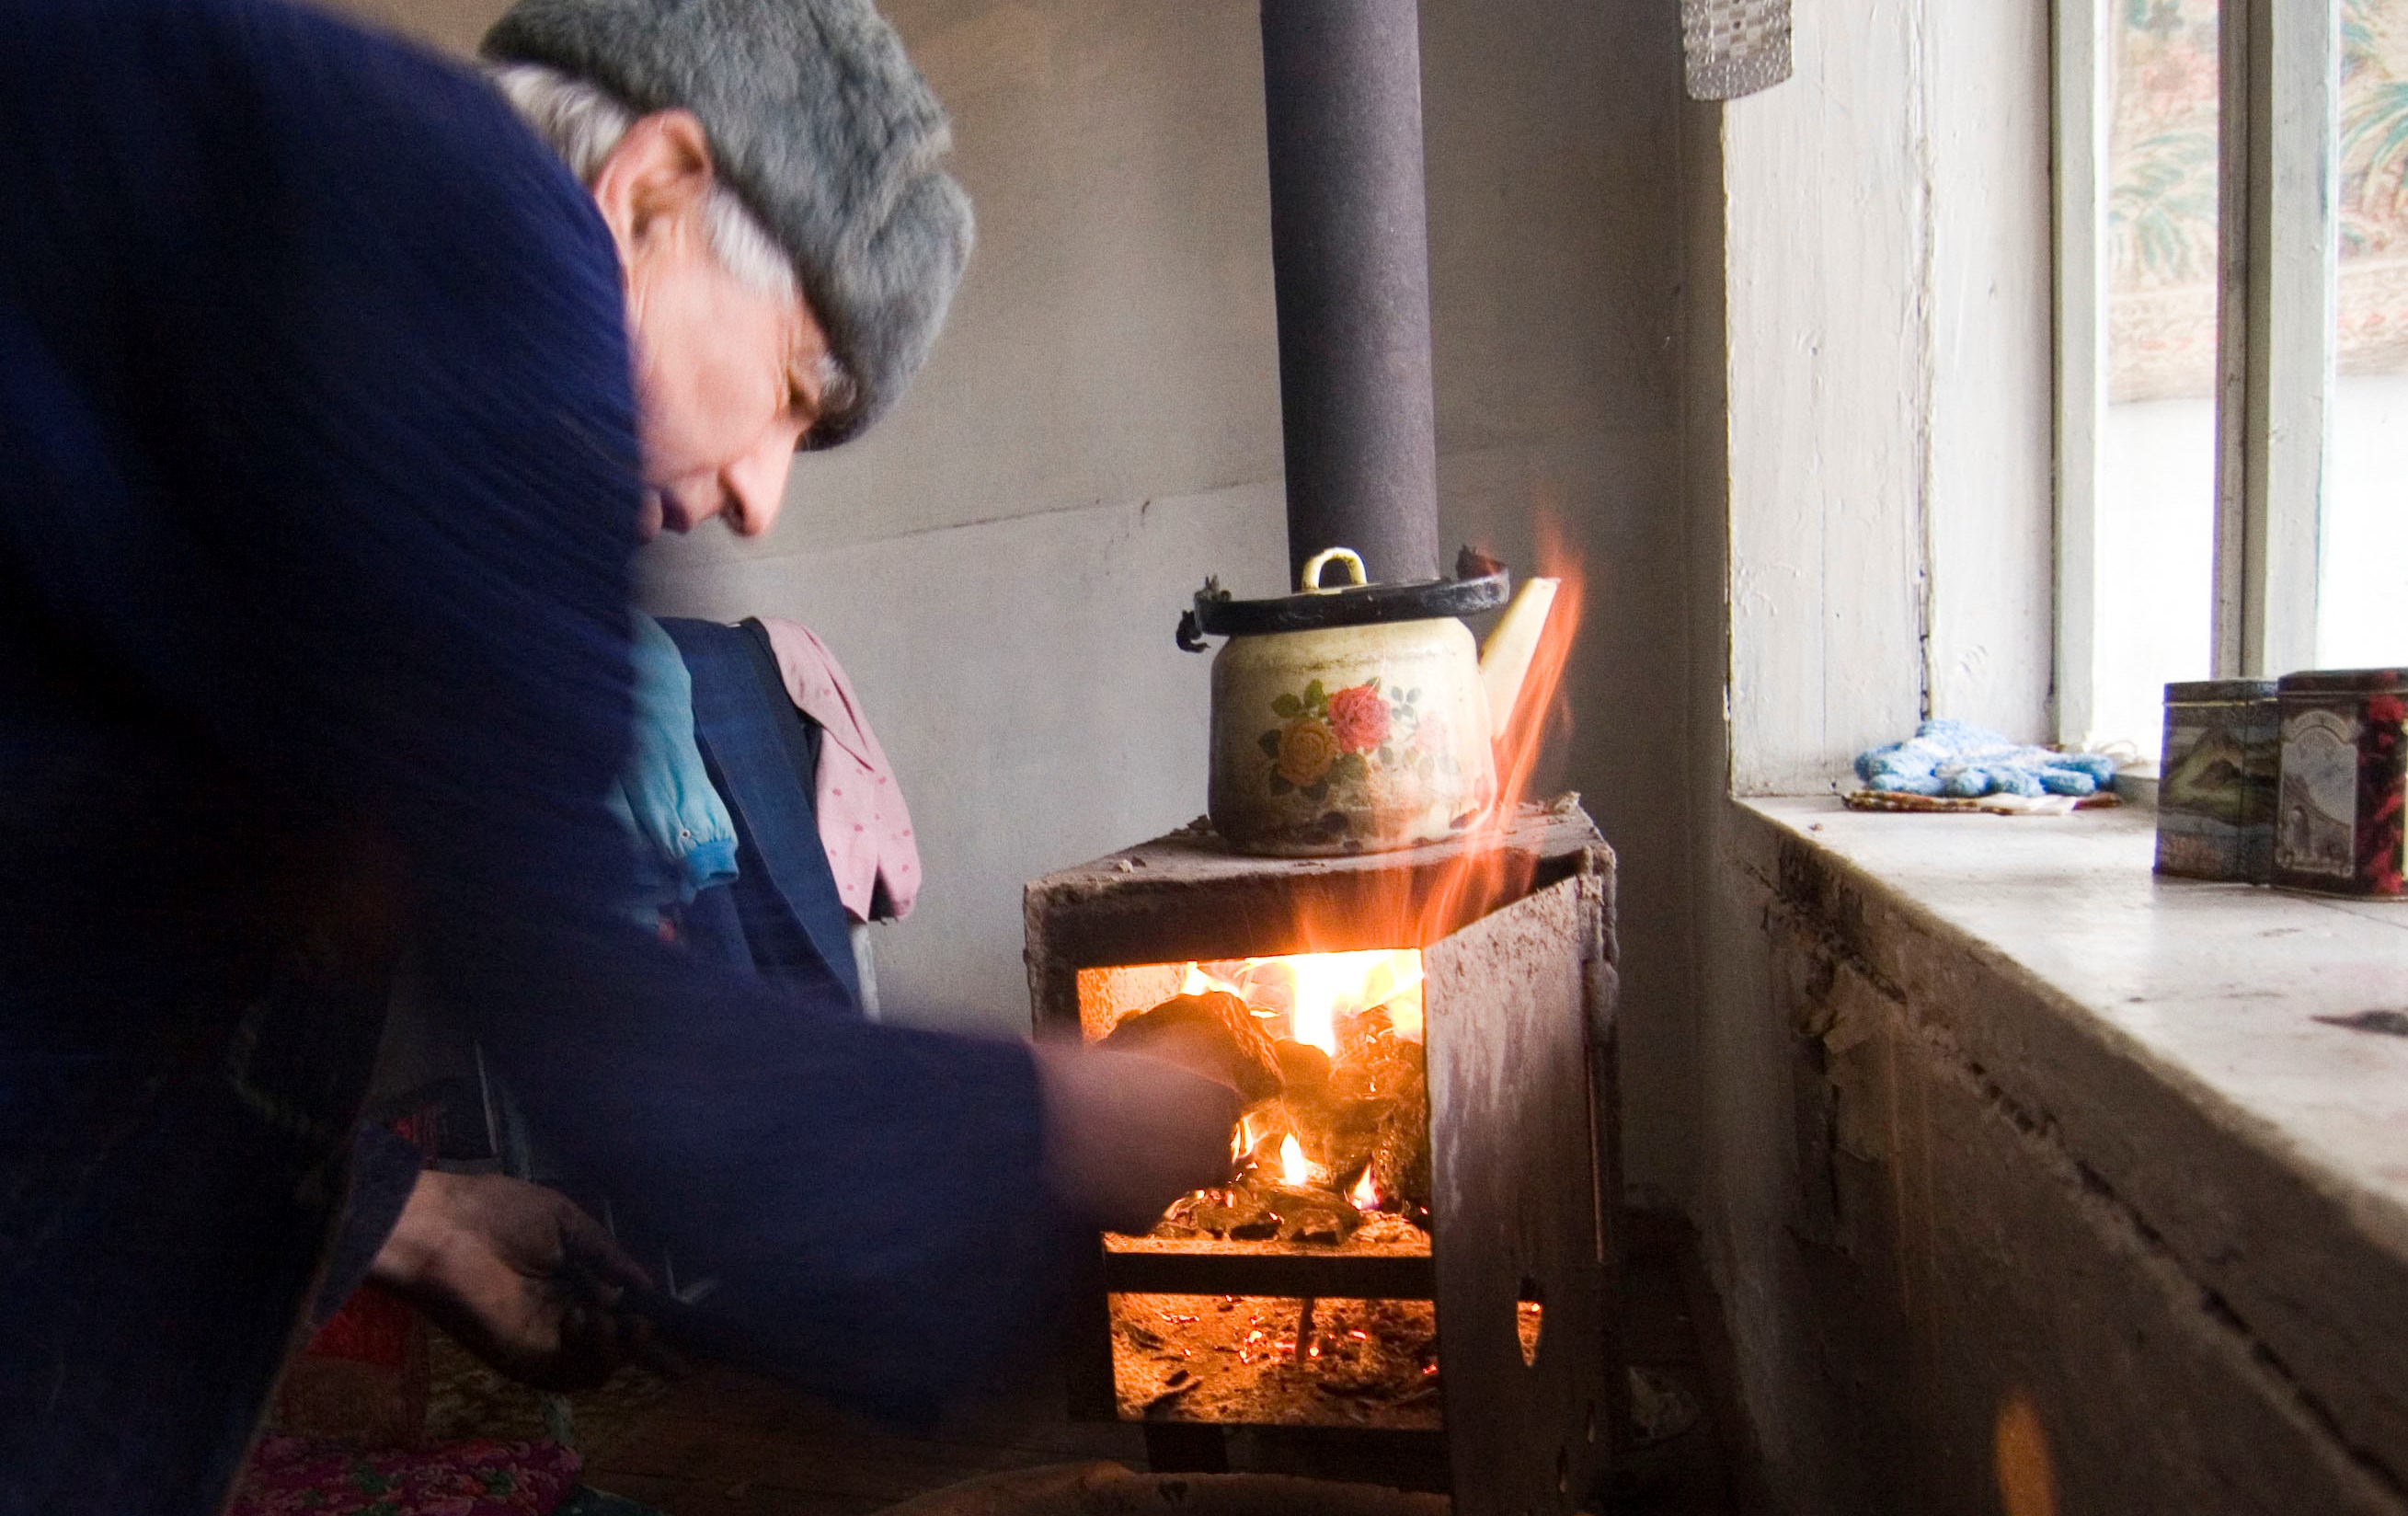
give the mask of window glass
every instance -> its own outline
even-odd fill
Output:
[[[2109,370],[2097,503],[2100,599],[2096,630],[2094,743],[2128,742],[2144,755],[2157,751],[2164,683],[2209,677],[2212,653],[2214,520],[2218,111],[2217,0],[2106,0],[2114,8],[2107,231]]]
[[[2408,0],[2344,0],[2341,62],[2336,383],[2331,403],[2318,605],[2318,662],[2327,666],[2360,666],[2408,662]]]

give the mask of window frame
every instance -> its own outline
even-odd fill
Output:
[[[2217,329],[2212,677],[2271,678],[2315,665],[2318,594],[2336,365],[2341,0],[2220,0]],[[2057,573],[2055,627],[2057,737],[2071,744],[2091,738],[2097,673],[2099,485],[2107,385],[2109,129],[2112,118],[2114,0],[2054,0],[2052,17]]]
[[[2053,162],[2057,594],[2055,611],[2055,717],[2059,741],[2084,746],[2091,737],[2096,718],[2098,595],[2098,500],[2106,398],[2108,160],[2113,49],[2108,29],[2116,0],[2055,0],[2052,18],[2052,137]]]
[[[2269,678],[2316,665],[2318,579],[2337,351],[2340,0],[2222,0],[2220,7],[2219,306],[2215,672],[2218,677]]]

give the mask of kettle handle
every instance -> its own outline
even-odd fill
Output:
[[[1319,594],[1339,593],[1346,588],[1365,586],[1368,582],[1366,566],[1360,555],[1349,548],[1333,547],[1316,553],[1307,560],[1299,571],[1299,593]],[[1349,585],[1325,586],[1321,583],[1322,572],[1333,561],[1341,562],[1347,566],[1350,581]]]

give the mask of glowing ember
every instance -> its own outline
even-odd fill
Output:
[[[1380,1208],[1380,1197],[1374,1185],[1370,1169],[1367,1167],[1356,1183],[1349,1192],[1348,1198],[1356,1209],[1365,1211],[1374,1211]]]
[[[1312,1170],[1296,1137],[1290,1133],[1282,1142],[1281,1155],[1284,1182],[1298,1188],[1309,1186],[1312,1180]]]

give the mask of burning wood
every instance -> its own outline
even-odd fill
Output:
[[[1184,994],[1120,1018],[1107,1042],[1141,1051],[1148,1039],[1206,1030],[1240,1040],[1247,1066],[1265,1075],[1236,1142],[1232,1180],[1177,1201],[1149,1236],[1154,1242],[1357,1252],[1427,1251],[1429,1221],[1428,1096],[1421,1028],[1418,952],[1337,953],[1188,965],[1180,981]],[[1116,1373],[1125,1416],[1211,1421],[1254,1419],[1389,1426],[1436,1424],[1435,1322],[1426,1302],[1226,1299],[1207,1309],[1187,1296],[1116,1296],[1113,1308]]]
[[[1240,1241],[1279,1241],[1312,1246],[1338,1246],[1348,1241],[1367,1219],[1345,1196],[1324,1188],[1290,1185],[1253,1170],[1227,1187],[1197,1192],[1176,1203],[1151,1235],[1157,1237],[1204,1237]]]
[[[1240,984],[1270,1004],[1255,1005],[1230,989],[1183,994],[1122,1019],[1107,1042],[1141,1051],[1147,1039],[1203,1026],[1237,1037],[1264,1088],[1238,1139],[1237,1173],[1228,1185],[1191,1194],[1173,1206],[1154,1236],[1335,1246],[1351,1239],[1369,1213],[1392,1212],[1418,1229],[1426,1229],[1430,1184],[1426,1077],[1422,1045],[1399,1034],[1392,1003],[1356,1004],[1375,989],[1407,1002],[1418,1031],[1418,988],[1383,961],[1412,954],[1305,955],[1277,963],[1285,973],[1263,974],[1260,965],[1237,965],[1240,980],[1213,980],[1197,965],[1188,980]],[[1360,964],[1326,965],[1337,959],[1381,960],[1376,976]]]
[[[1193,1037],[1225,1038],[1236,1056],[1231,1065],[1240,1094],[1251,1106],[1274,1097],[1282,1090],[1282,1065],[1275,1055],[1272,1043],[1243,999],[1224,990],[1183,994],[1120,1021],[1105,1042],[1115,1051],[1144,1053],[1150,1046]]]

